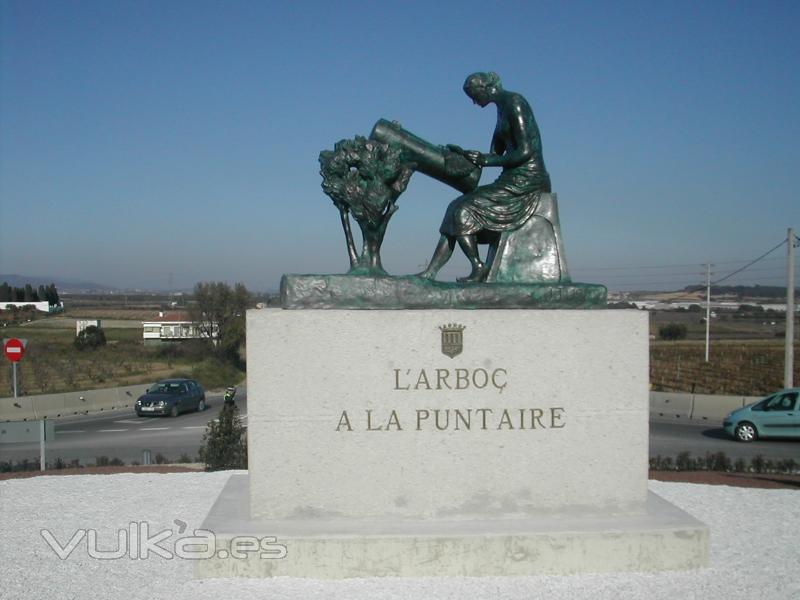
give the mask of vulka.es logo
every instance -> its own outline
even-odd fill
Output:
[[[126,529],[117,530],[116,541],[103,540],[101,544],[98,540],[98,532],[93,529],[78,529],[63,545],[48,529],[42,529],[40,533],[43,539],[61,560],[66,560],[84,541],[86,553],[92,558],[99,560],[115,560],[127,557],[134,560],[149,558],[151,554],[166,559],[178,558],[190,560],[201,560],[215,557],[223,559],[245,559],[257,552],[260,559],[281,559],[287,556],[287,547],[277,542],[277,538],[272,536],[259,538],[251,536],[238,536],[231,539],[227,547],[218,549],[214,533],[207,530],[194,530],[192,535],[177,538],[171,548],[162,545],[176,533],[171,529],[161,530],[151,535],[149,522],[131,522]],[[175,520],[180,535],[186,530],[186,522]]]

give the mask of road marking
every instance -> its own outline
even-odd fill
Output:
[[[139,431],[150,431],[167,430],[171,428],[167,427],[156,427],[154,428],[140,428]]]
[[[128,429],[107,429],[103,430],[98,430],[98,432],[121,432],[128,431]]]
[[[120,420],[118,421],[114,421],[114,423],[127,424],[143,424],[143,422],[139,420]]]
[[[203,426],[185,426],[181,428],[184,429],[204,429],[207,427]]]
[[[81,433],[83,433],[87,431],[85,430],[59,430],[56,430],[58,434]]]

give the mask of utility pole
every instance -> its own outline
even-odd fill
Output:
[[[785,346],[785,362],[784,387],[789,388],[793,387],[794,343],[794,322],[795,318],[794,301],[795,283],[794,279],[795,263],[794,249],[795,247],[795,237],[793,228],[789,228],[787,242],[788,251],[787,260],[787,290],[786,313]]]
[[[710,315],[711,285],[711,263],[707,263],[706,266],[707,291],[706,306],[706,324],[705,347],[705,362],[709,362],[710,331]]]

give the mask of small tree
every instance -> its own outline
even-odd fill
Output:
[[[217,420],[209,422],[202,443],[199,453],[200,459],[205,465],[205,471],[211,471],[247,468],[247,456],[246,431],[239,419],[239,411],[235,404],[224,404]]]
[[[55,284],[51,283],[50,285],[46,287],[46,297],[42,300],[46,299],[50,306],[58,305],[60,300]]]
[[[203,337],[214,342],[217,356],[233,362],[239,362],[238,348],[245,339],[245,313],[251,304],[251,296],[244,284],[238,282],[233,288],[225,282],[200,282],[195,285],[194,302],[189,308],[190,316],[199,329]]]
[[[685,339],[687,335],[687,329],[685,325],[677,323],[670,323],[659,328],[659,336],[662,340],[673,341],[683,339]]]
[[[105,335],[102,329],[96,326],[88,326],[78,334],[74,341],[74,345],[78,350],[95,349],[105,345],[107,343]]]
[[[335,144],[333,151],[321,151],[320,158],[323,191],[330,196],[339,211],[346,240],[351,267],[350,274],[385,275],[380,256],[380,250],[389,220],[397,209],[396,200],[406,188],[413,171],[410,165],[405,165],[401,160],[401,150],[384,143],[358,136],[351,140],[342,140]],[[349,218],[350,212],[358,223],[362,236],[362,250],[359,257],[352,235]]]

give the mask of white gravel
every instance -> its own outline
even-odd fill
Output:
[[[167,547],[180,535],[175,520],[185,522],[188,532],[199,527],[231,472],[216,473],[49,476],[0,481],[0,599],[183,599],[192,600],[348,598],[374,600],[402,598],[439,599],[487,598],[498,599],[596,600],[629,598],[658,599],[800,599],[800,492],[792,490],[765,490],[650,481],[650,489],[711,526],[711,567],[697,571],[650,574],[630,573],[557,577],[381,579],[359,579],[328,581],[280,578],[269,580],[192,580],[192,560],[162,558],[101,560],[89,557],[85,537],[65,561],[58,558],[39,532],[48,529],[59,543],[65,544],[78,529],[96,529],[99,549],[116,549],[118,530],[128,529],[130,522],[149,522],[150,534],[170,528],[175,535],[161,545]]]

